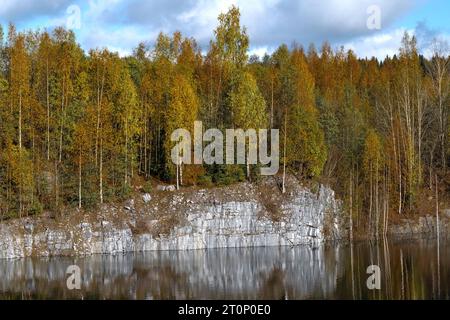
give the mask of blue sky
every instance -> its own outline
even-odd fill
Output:
[[[415,27],[418,21],[426,21],[427,25],[432,28],[448,32],[450,32],[450,1],[446,0],[436,0],[432,1],[420,1],[409,14],[406,15],[395,23],[395,27],[399,27],[403,25],[409,27]]]
[[[74,27],[78,41],[84,49],[106,47],[123,55],[129,54],[136,45],[142,41],[151,45],[160,31],[170,33],[179,29],[185,35],[195,37],[203,49],[207,48],[217,22],[218,13],[226,11],[232,4],[239,6],[242,14],[242,23],[248,28],[252,53],[262,54],[273,50],[281,43],[291,44],[296,42],[307,47],[312,41],[318,46],[327,39],[334,47],[344,46],[353,50],[360,56],[375,56],[380,58],[397,52],[402,35],[406,31],[417,35],[420,49],[427,55],[430,41],[436,36],[450,41],[450,1],[446,0],[244,0],[154,0],[147,1],[129,0],[23,0],[0,0],[0,23],[6,26],[9,21],[15,23],[19,30],[34,29],[38,28],[50,30],[59,25]],[[366,9],[375,4],[380,10],[380,29],[369,29],[366,22],[370,15]],[[79,8],[80,19],[75,19]],[[80,21],[79,28],[73,21]]]

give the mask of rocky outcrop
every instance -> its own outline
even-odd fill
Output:
[[[257,190],[246,183],[239,192],[239,198],[222,190],[194,190],[188,194],[160,192],[163,198],[158,198],[158,191],[140,201],[142,205],[138,208],[134,201],[128,201],[123,209],[112,206],[103,206],[95,216],[88,213],[73,215],[52,221],[41,218],[22,220],[17,220],[0,225],[0,258],[17,258],[31,256],[64,256],[100,254],[113,254],[134,251],[171,250],[268,246],[283,245],[316,244],[325,240],[339,238],[342,231],[340,219],[340,202],[335,199],[334,191],[322,185],[318,192],[314,193],[300,186],[293,188],[288,195],[272,205],[281,215],[275,220],[270,216],[267,203],[262,200]],[[161,232],[161,224],[174,217],[177,224],[170,227],[167,232]],[[164,201],[168,204],[163,208],[160,204]]]
[[[402,221],[390,227],[390,236],[397,239],[405,239],[421,237],[431,237],[433,238],[437,236],[437,221],[436,216],[432,215],[427,215],[412,219],[402,219]],[[443,210],[439,216],[439,234],[440,238],[448,239],[450,232],[450,209],[445,209],[447,210]]]
[[[203,209],[191,212],[186,215],[186,223],[180,227],[176,227],[168,237],[154,238],[148,233],[137,237],[134,244],[138,251],[159,250],[164,250],[245,247],[284,245],[294,245],[316,243],[325,240],[324,230],[327,212],[330,214],[330,219],[336,221],[332,228],[334,237],[338,237],[339,229],[337,220],[338,208],[334,198],[334,194],[330,189],[322,188],[318,199],[314,195],[307,191],[298,194],[294,201],[284,205],[282,210],[288,213],[281,221],[275,222],[267,217],[257,214],[262,210],[260,202],[239,202],[233,201],[217,204]]]

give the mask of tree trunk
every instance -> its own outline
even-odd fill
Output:
[[[82,148],[80,144],[79,156],[79,160],[78,177],[79,182],[78,187],[78,206],[81,210],[82,204],[82,166],[81,162],[82,158]]]
[[[250,182],[250,164],[248,162],[248,156],[247,158],[246,169],[247,178]]]
[[[353,240],[353,172],[350,173],[349,193],[349,208],[350,226],[350,241],[352,244]],[[353,170],[353,165],[352,167],[352,172]],[[353,277],[353,272],[352,275]]]
[[[19,148],[19,152],[21,152],[22,146],[22,94],[20,89],[19,94],[19,115],[18,126],[19,134],[18,132]]]
[[[270,122],[270,127],[272,130],[273,126],[273,120],[274,102],[274,78],[272,73],[271,78],[271,105]]]
[[[176,189],[179,190],[179,165],[177,162],[176,167]]]
[[[286,189],[285,189],[286,171],[286,150],[287,144],[286,146],[287,136],[287,132],[286,134],[287,126],[287,116],[285,112],[284,137],[284,143],[283,157],[284,159],[283,164],[283,168],[282,187],[282,193],[285,193]]]
[[[19,197],[19,216],[21,219],[22,213],[23,200],[22,197],[23,180],[22,173],[23,169],[22,158],[22,93],[20,88],[19,95],[19,121],[18,126],[19,134],[18,132],[19,138],[19,166],[20,170]]]
[[[99,150],[100,154],[99,161],[99,187],[100,203],[103,204],[103,160],[103,152],[102,139],[100,136],[100,143]]]
[[[98,164],[98,147],[100,135],[101,110],[103,91],[104,84],[105,78],[105,68],[104,66],[102,75],[101,86],[98,82],[98,77],[97,80],[97,115],[96,128],[95,149],[95,161],[96,167]]]
[[[179,156],[179,149],[177,144],[177,155],[176,172],[176,189],[179,190],[179,167],[180,163]]]
[[[124,179],[124,184],[127,185],[128,183],[128,116],[127,114],[127,118],[125,121],[125,162]]]
[[[61,162],[62,158],[62,152],[63,134],[64,119],[64,115],[65,93],[65,82],[63,79],[62,91],[61,106],[61,110],[60,129],[59,148],[59,162]]]
[[[370,189],[369,202],[369,234],[372,238],[372,212],[373,194],[373,188],[372,169],[372,164],[370,164],[370,174],[369,185]]]
[[[49,77],[48,72],[49,74],[48,65],[48,59],[47,57],[46,66],[46,95],[47,115],[47,161],[51,160],[50,159],[50,112],[49,93]]]
[[[183,183],[183,164],[180,162],[179,168],[180,172],[180,184],[182,187]]]
[[[383,201],[383,205],[384,211],[383,216],[384,220],[383,225],[383,236],[385,239],[387,235],[388,223],[389,202],[389,171],[387,165],[385,165],[384,183],[383,186],[384,192]]]
[[[148,174],[150,170],[150,169],[148,166],[147,156],[147,152],[148,138],[147,139],[148,129],[147,107],[145,104],[144,111],[144,137],[143,156],[143,167],[144,173],[146,178],[148,178]]]
[[[400,136],[399,138],[399,143],[398,141],[399,146],[398,159],[398,165],[399,183],[399,201],[398,214],[401,215],[402,213],[402,190],[403,192],[402,185],[402,176],[401,159],[400,140]]]
[[[58,162],[55,158],[54,164],[55,162],[55,175],[54,173],[55,179],[54,177],[55,185],[55,209],[57,210],[59,206],[59,194],[58,177]]]
[[[378,162],[378,158],[376,159],[375,170],[375,207],[376,221],[376,225],[375,229],[376,235],[377,240],[378,240],[379,232],[379,190],[379,181]]]

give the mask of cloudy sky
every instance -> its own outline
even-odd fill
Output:
[[[76,32],[78,41],[84,49],[106,47],[123,55],[129,54],[139,42],[146,42],[151,45],[160,31],[168,33],[178,30],[186,35],[195,37],[205,51],[217,22],[218,13],[225,12],[233,3],[241,9],[242,23],[247,27],[251,43],[251,51],[261,55],[265,52],[271,52],[281,43],[291,44],[295,42],[307,47],[312,41],[318,46],[327,39],[335,48],[343,45],[354,50],[360,56],[375,56],[379,58],[394,54],[399,47],[401,38],[405,30],[417,35],[422,53],[427,54],[430,41],[436,36],[450,40],[450,1],[446,0],[149,0],[145,1],[131,0],[0,0],[0,23],[4,25],[12,21],[21,30],[41,28],[51,31],[56,25],[69,26]],[[377,27],[377,7],[379,10],[380,28]]]

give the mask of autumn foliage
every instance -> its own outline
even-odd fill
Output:
[[[44,210],[57,212],[67,206],[90,207],[102,203],[126,198],[131,191],[133,178],[139,176],[147,180],[153,178],[174,182],[178,177],[181,185],[220,185],[256,178],[258,170],[247,165],[178,165],[170,162],[170,151],[174,144],[170,139],[171,132],[177,128],[193,129],[194,120],[202,120],[205,128],[271,128],[280,129],[281,169],[304,180],[321,180],[331,184],[350,207],[355,228],[368,228],[373,234],[383,232],[390,216],[413,211],[422,191],[433,186],[436,172],[444,188],[449,156],[449,56],[443,43],[436,41],[432,58],[426,59],[418,53],[416,39],[405,34],[399,53],[383,60],[358,58],[351,50],[333,49],[326,43],[318,50],[312,45],[305,51],[303,47],[282,45],[270,55],[248,57],[249,40],[245,27],[241,26],[239,9],[232,6],[228,12],[219,16],[218,25],[208,48],[200,48],[196,41],[177,32],[171,36],[161,33],[152,48],[140,43],[131,56],[123,57],[106,49],[84,52],[76,42],[73,32],[60,28],[51,32],[17,32],[12,24],[6,34],[0,29],[0,208],[2,218],[38,214]]]

